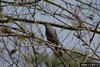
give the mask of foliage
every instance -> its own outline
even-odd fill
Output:
[[[0,53],[0,58],[3,60],[0,60],[1,64],[1,67],[70,67],[79,67],[80,63],[89,63],[100,62],[100,53],[99,55],[100,49],[99,50],[100,40],[100,11],[99,6],[100,8],[99,2],[100,4],[99,0],[34,0],[36,1],[32,0],[2,0],[0,3],[0,48],[3,48],[4,51]],[[45,34],[46,32],[45,26],[46,28],[48,24],[51,27],[47,30],[48,34]],[[59,51],[63,54],[61,56],[57,51]],[[55,34],[57,35],[52,35]],[[51,33],[51,37],[50,35]],[[2,63],[3,61],[3,65]]]

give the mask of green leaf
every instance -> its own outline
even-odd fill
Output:
[[[18,38],[20,42],[22,42],[27,38],[24,36],[19,36]]]

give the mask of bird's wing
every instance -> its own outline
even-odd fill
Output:
[[[54,28],[50,28],[50,34],[51,32],[53,39],[54,37],[54,40],[58,41],[58,38],[56,30]]]

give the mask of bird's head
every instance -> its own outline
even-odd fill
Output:
[[[51,25],[48,23],[46,23],[45,26],[45,28],[51,28]]]

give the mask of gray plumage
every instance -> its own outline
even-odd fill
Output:
[[[53,45],[58,45],[59,47],[59,42],[56,31],[53,27],[52,29],[52,26],[48,24],[46,24],[45,27],[46,28],[45,33],[48,41],[50,41],[50,42],[55,44]],[[62,54],[61,51],[59,51],[57,47],[53,48],[61,55]]]
[[[45,31],[47,39],[47,40],[57,45],[58,45],[58,39],[57,35],[56,30],[49,25],[48,27],[46,24],[45,28],[46,26],[46,33]]]

